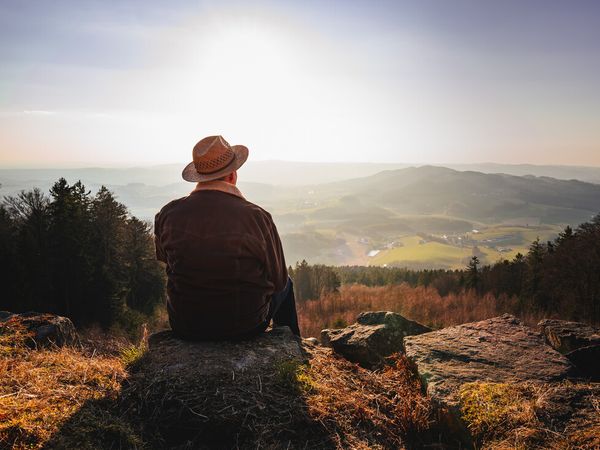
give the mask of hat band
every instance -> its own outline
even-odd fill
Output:
[[[198,163],[200,162],[194,162],[194,166],[195,166],[197,172],[202,175],[210,175],[218,172],[226,168],[234,161],[236,157],[235,153],[231,150],[231,156],[228,162],[225,164],[213,170],[207,171],[200,171],[198,168]],[[214,160],[209,162],[208,164],[211,164],[220,162],[221,158],[218,158]]]

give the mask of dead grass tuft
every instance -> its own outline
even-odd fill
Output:
[[[22,354],[28,350],[27,344],[34,342],[32,333],[20,322],[10,319],[5,322],[0,324],[0,357],[6,357],[15,356]]]
[[[402,355],[394,355],[391,359],[392,364],[381,371],[371,372],[336,356],[329,349],[317,348],[312,351],[311,364],[307,374],[310,379],[311,389],[306,400],[310,416],[325,426],[331,436],[335,436],[337,448],[403,448],[407,443],[414,445],[428,439],[433,419],[433,410],[427,397],[422,394],[420,382],[411,371],[407,360]]]
[[[508,428],[516,428],[536,420],[535,414],[534,401],[529,391],[532,388],[521,385],[502,383],[479,383],[467,383],[461,387],[460,397],[462,417],[468,425],[469,430],[476,436],[485,436],[493,438]]]
[[[39,448],[88,400],[104,398],[114,398],[118,395],[125,373],[122,363],[116,358],[86,356],[78,349],[66,348],[50,350],[30,350],[23,346],[8,346],[0,344],[0,381],[0,448]]]
[[[519,384],[478,382],[466,384],[461,390],[461,408],[463,417],[479,448],[491,450],[526,449],[589,449],[600,448],[600,410],[598,404],[600,385],[596,383],[591,384],[566,382],[552,385],[524,383]]]

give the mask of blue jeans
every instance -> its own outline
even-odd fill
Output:
[[[273,326],[288,326],[296,336],[300,336],[300,332],[299,328],[293,288],[293,282],[289,276],[285,288],[281,291],[272,295],[270,304],[268,320],[273,319]]]
[[[238,337],[237,339],[245,339],[253,337],[265,331],[268,327],[272,319],[273,321],[273,326],[288,326],[294,335],[300,336],[298,321],[295,303],[295,298],[293,288],[293,282],[289,276],[286,285],[282,291],[274,293],[271,297],[267,318],[255,329]]]

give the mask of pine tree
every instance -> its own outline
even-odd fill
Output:
[[[480,262],[478,256],[472,256],[467,266],[466,270],[467,274],[466,275],[466,283],[467,287],[471,289],[478,290],[480,285],[480,277],[479,268]]]
[[[94,242],[93,267],[94,273],[94,281],[93,304],[91,310],[96,320],[106,326],[115,320],[122,312],[125,305],[127,293],[127,277],[124,259],[122,255],[126,232],[127,208],[116,200],[113,194],[103,185],[91,201],[92,228],[91,235]]]
[[[50,251],[50,265],[52,276],[52,291],[53,299],[60,313],[79,321],[87,316],[86,298],[89,292],[89,285],[92,279],[92,268],[89,254],[90,248],[90,206],[89,193],[80,181],[71,186],[62,177],[52,187],[50,191],[52,200],[49,205],[50,224],[49,229]]]
[[[46,303],[50,312],[56,310],[56,306],[51,297],[51,278],[49,250],[49,214],[48,199],[38,188],[28,192],[23,191],[15,197],[4,197],[5,210],[8,214],[14,227],[14,238],[15,260],[9,263],[13,265],[14,269],[16,291],[13,303],[17,304],[19,310],[28,310],[35,309],[40,302]]]
[[[126,278],[126,295],[125,300],[127,307],[149,314],[165,300],[165,276],[163,270],[155,259],[153,241],[151,235],[151,226],[132,216],[126,223],[123,250],[123,262]]]

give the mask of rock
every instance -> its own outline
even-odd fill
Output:
[[[145,364],[147,368],[167,371],[171,374],[183,377],[204,378],[216,378],[225,374],[228,378],[232,373],[245,372],[265,373],[265,369],[271,369],[283,361],[294,361],[300,364],[304,362],[305,358],[298,341],[293,335],[288,327],[278,327],[253,339],[242,341],[187,341],[180,339],[171,331],[163,331],[151,335],[148,341],[149,351]]]
[[[14,314],[8,311],[0,311],[0,322],[2,322],[9,318]]]
[[[39,348],[51,346],[56,346],[60,347],[64,346],[79,345],[79,338],[76,330],[71,320],[65,317],[47,313],[29,312],[19,314],[11,314],[4,317],[0,324],[0,335],[8,332],[17,335],[23,339],[23,343],[32,348]]]
[[[578,370],[581,376],[588,378],[594,381],[600,381],[600,345],[589,345],[591,346],[581,347],[568,353],[565,355],[575,366]]]
[[[407,337],[404,341],[406,356],[416,364],[418,373],[427,389],[428,393],[436,403],[449,407],[457,407],[459,400],[459,390],[463,384],[476,381],[499,382],[521,381],[548,382],[563,380],[571,374],[572,366],[568,359],[544,343],[540,335],[513,316],[507,314],[491,319],[450,327],[437,331],[416,336]]]
[[[335,352],[343,356],[350,361],[355,362],[366,368],[373,368],[379,366],[384,362],[384,358],[394,353],[404,351],[403,341],[406,336],[424,333],[431,331],[428,327],[407,319],[400,315],[392,312],[380,311],[378,312],[366,312],[359,315],[356,323],[342,329],[326,329],[321,331],[321,342],[325,345],[333,348]]]
[[[566,354],[582,347],[586,347],[594,345],[600,345],[600,330],[583,323],[558,320],[553,320],[547,319],[539,322],[538,324],[548,344],[561,353]]]
[[[286,448],[293,441],[300,447],[308,442],[308,448],[319,448],[323,434],[318,423],[309,418],[301,394],[302,387],[297,375],[307,361],[300,339],[294,336],[288,327],[278,327],[252,339],[243,341],[197,342],[180,340],[172,331],[160,332],[149,336],[147,353],[132,368],[128,386],[123,393],[123,404],[138,405],[136,413],[144,417],[144,425],[150,433],[157,433],[173,448]]]
[[[314,337],[311,337],[307,338],[303,338],[303,343],[314,346],[319,345],[319,341],[315,338]]]
[[[538,325],[547,343],[555,349],[566,356],[575,366],[581,376],[596,380],[600,378],[600,330],[583,323],[550,319],[539,321]]]

